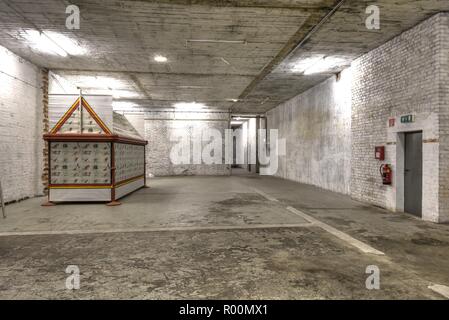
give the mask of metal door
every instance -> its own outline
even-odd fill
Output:
[[[405,185],[404,191],[405,193],[405,211],[420,217],[422,216],[422,139],[422,132],[414,132],[412,133],[405,133],[405,179],[404,181]]]

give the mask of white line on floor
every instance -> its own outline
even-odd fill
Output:
[[[384,255],[384,253],[352,237],[345,233],[334,228],[294,208],[290,206],[285,209],[299,216],[312,224],[321,228],[335,236],[340,239],[355,247],[361,251],[365,253],[379,255]],[[254,188],[255,192],[263,196],[270,201],[279,202],[277,199],[267,194],[260,190]]]
[[[299,224],[264,224],[254,225],[232,226],[207,226],[199,227],[195,226],[189,227],[179,227],[145,228],[126,229],[96,230],[72,230],[50,231],[39,231],[17,232],[0,232],[0,237],[13,236],[25,236],[48,235],[66,235],[89,234],[98,234],[121,233],[153,232],[170,231],[199,231],[208,230],[212,231],[229,230],[237,230],[260,229],[287,228],[308,227],[312,225],[311,223],[301,223]]]
[[[428,288],[437,293],[443,296],[448,299],[449,299],[449,287],[444,285],[435,284],[428,287]]]
[[[260,190],[254,188],[254,191],[264,197],[270,201],[277,202],[279,202],[279,200],[267,194]]]
[[[312,217],[292,207],[287,207],[286,209],[291,212],[299,216],[308,221],[314,225],[319,227],[330,233],[340,239],[348,243],[363,252],[366,253],[378,255],[384,255],[384,253],[352,237],[347,234]]]

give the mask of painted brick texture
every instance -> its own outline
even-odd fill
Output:
[[[349,194],[351,159],[351,70],[345,70],[338,81],[333,77],[305,92],[297,96],[267,113],[269,129],[278,129],[280,138],[286,138],[286,155],[281,157],[279,164],[279,169],[276,176],[316,186],[333,191],[345,194]]]
[[[43,164],[42,159],[43,142],[42,137],[42,126],[43,114],[42,107],[41,70],[4,48],[0,46],[0,177],[3,186],[5,201],[10,202],[42,194],[42,182],[41,177]]]
[[[439,21],[437,28],[440,46],[437,55],[438,62],[440,66],[439,73],[440,110],[439,113],[439,133],[440,145],[439,149],[440,153],[439,162],[439,199],[440,221],[449,221],[449,14],[440,14],[438,17]]]
[[[423,219],[436,222],[449,222],[449,13],[439,13],[376,49],[355,60],[349,69],[343,72],[340,85],[333,77],[272,110],[267,113],[269,128],[279,129],[281,137],[287,139],[287,155],[281,159],[277,176],[317,186],[334,191],[349,194],[355,199],[399,212],[404,210],[404,132],[423,131]],[[392,186],[384,186],[378,168],[384,163],[392,164],[394,174]],[[375,146],[386,146],[386,160],[381,162],[374,158]],[[409,114],[415,115],[415,122],[408,124],[400,124],[400,116]],[[393,117],[396,121],[395,127],[389,127],[389,121]]]
[[[230,175],[230,165],[222,164],[197,164],[193,163],[193,155],[199,153],[193,147],[193,139],[197,139],[196,132],[201,132],[201,130],[216,129],[220,131],[224,142],[225,132],[229,125],[228,123],[229,113],[206,113],[200,112],[196,113],[170,112],[148,112],[145,116],[145,138],[148,142],[147,151],[147,173],[156,176],[202,175]],[[170,155],[171,151],[178,141],[172,140],[179,132],[183,132],[183,136],[191,140],[190,154],[191,164],[175,164],[171,162]],[[224,163],[225,152],[223,146],[222,151],[223,163]],[[206,141],[202,143],[203,147],[209,143]]]
[[[440,111],[442,92],[440,86],[442,76],[440,59],[441,44],[441,21],[447,19],[447,15],[438,14],[353,62],[352,111],[352,159],[351,194],[354,198],[394,210],[400,209],[402,199],[400,193],[401,182],[398,173],[402,169],[396,161],[400,158],[397,153],[400,142],[397,138],[397,132],[423,131],[423,216],[426,220],[441,221],[441,212],[439,217],[438,194],[444,186],[438,186],[440,173],[448,170],[439,160],[439,147],[445,146],[437,142],[442,132],[438,128],[440,122],[448,123],[448,119]],[[387,146],[387,162],[392,164],[395,176],[392,186],[383,186],[379,172],[380,162],[374,159],[374,148],[377,144]],[[398,125],[393,129],[388,128],[388,118],[396,118],[396,123],[404,114],[415,114],[416,122],[409,125]]]

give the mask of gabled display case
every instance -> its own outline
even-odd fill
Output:
[[[118,199],[136,190],[146,186],[145,161],[145,150],[147,143],[124,116],[112,111],[112,98],[108,96],[95,96],[49,95],[49,122],[54,125],[49,133],[44,135],[44,139],[48,144],[48,162],[49,166],[48,181],[48,202],[44,205],[53,205],[58,202],[108,202],[108,205],[119,205]],[[62,107],[71,100],[70,108]],[[94,102],[92,106],[88,103],[87,99]],[[66,110],[61,117],[63,108]],[[100,118],[99,113],[103,116],[104,120]]]

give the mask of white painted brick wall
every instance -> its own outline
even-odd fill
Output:
[[[400,175],[401,167],[396,152],[398,147],[397,132],[423,130],[423,218],[435,222],[443,220],[439,212],[438,193],[448,186],[442,185],[441,172],[447,172],[448,167],[439,161],[442,157],[439,153],[439,149],[444,152],[439,125],[444,122],[446,127],[449,122],[440,112],[442,67],[439,56],[441,49],[441,20],[447,18],[447,14],[438,14],[358,59],[352,65],[353,72],[352,101],[352,161],[351,194],[354,198],[400,212],[402,196],[398,194],[401,186]],[[379,171],[380,162],[374,159],[374,148],[379,145],[387,146],[387,158],[385,162],[392,164],[395,175],[392,186],[383,186]],[[414,114],[417,120],[413,124],[405,125],[398,124],[401,115]],[[396,118],[396,128],[388,129],[388,118]]]
[[[276,176],[316,186],[340,193],[349,194],[349,187],[351,168],[351,69],[343,71],[339,82],[333,77],[305,92],[297,96],[267,113],[269,129],[278,129],[280,138],[286,138],[286,156],[282,156],[279,162],[279,169]]]
[[[348,193],[356,199],[396,211],[404,209],[402,148],[399,133],[423,130],[423,219],[438,222],[449,222],[449,13],[440,13],[356,60],[346,72],[353,75],[348,85],[335,89],[335,79],[330,79],[268,112],[268,128],[279,128],[282,137],[287,138],[287,155],[281,159],[277,176],[339,192]],[[381,163],[392,164],[394,174],[392,186],[383,186],[379,170]],[[386,159],[382,163],[374,158],[374,146],[386,146]],[[400,124],[400,116],[414,114],[416,121],[410,124]],[[387,121],[395,117],[396,127],[390,128]],[[346,120],[346,115],[340,112],[346,108],[350,110],[350,119]],[[333,100],[338,94],[343,100],[339,106]],[[342,166],[350,171],[341,171]],[[347,135],[348,123],[351,129]],[[334,143],[339,148],[331,148]]]
[[[437,24],[437,28],[440,46],[437,55],[438,62],[440,66],[439,73],[440,110],[439,113],[439,140],[440,138],[439,149],[440,154],[439,161],[439,200],[440,222],[449,222],[449,14],[438,14],[439,23]]]
[[[0,177],[4,191],[5,201],[9,202],[42,194],[42,183],[41,179],[42,169],[42,151],[43,147],[42,134],[42,103],[41,76],[40,69],[0,46]]]
[[[212,128],[218,129],[221,133],[224,140],[225,134],[225,130],[229,126],[228,121],[229,115],[225,113],[191,112],[193,113],[173,112],[158,112],[147,112],[145,115],[145,138],[148,142],[147,151],[147,173],[156,176],[198,175],[229,175],[230,171],[230,165],[225,164],[173,164],[170,159],[170,152],[177,142],[170,141],[170,135],[177,130],[183,130],[188,138],[194,139],[194,130],[204,130]],[[194,149],[191,145],[191,158],[192,160]],[[222,148],[223,163],[224,163],[225,152]],[[206,141],[203,146],[207,144]]]

